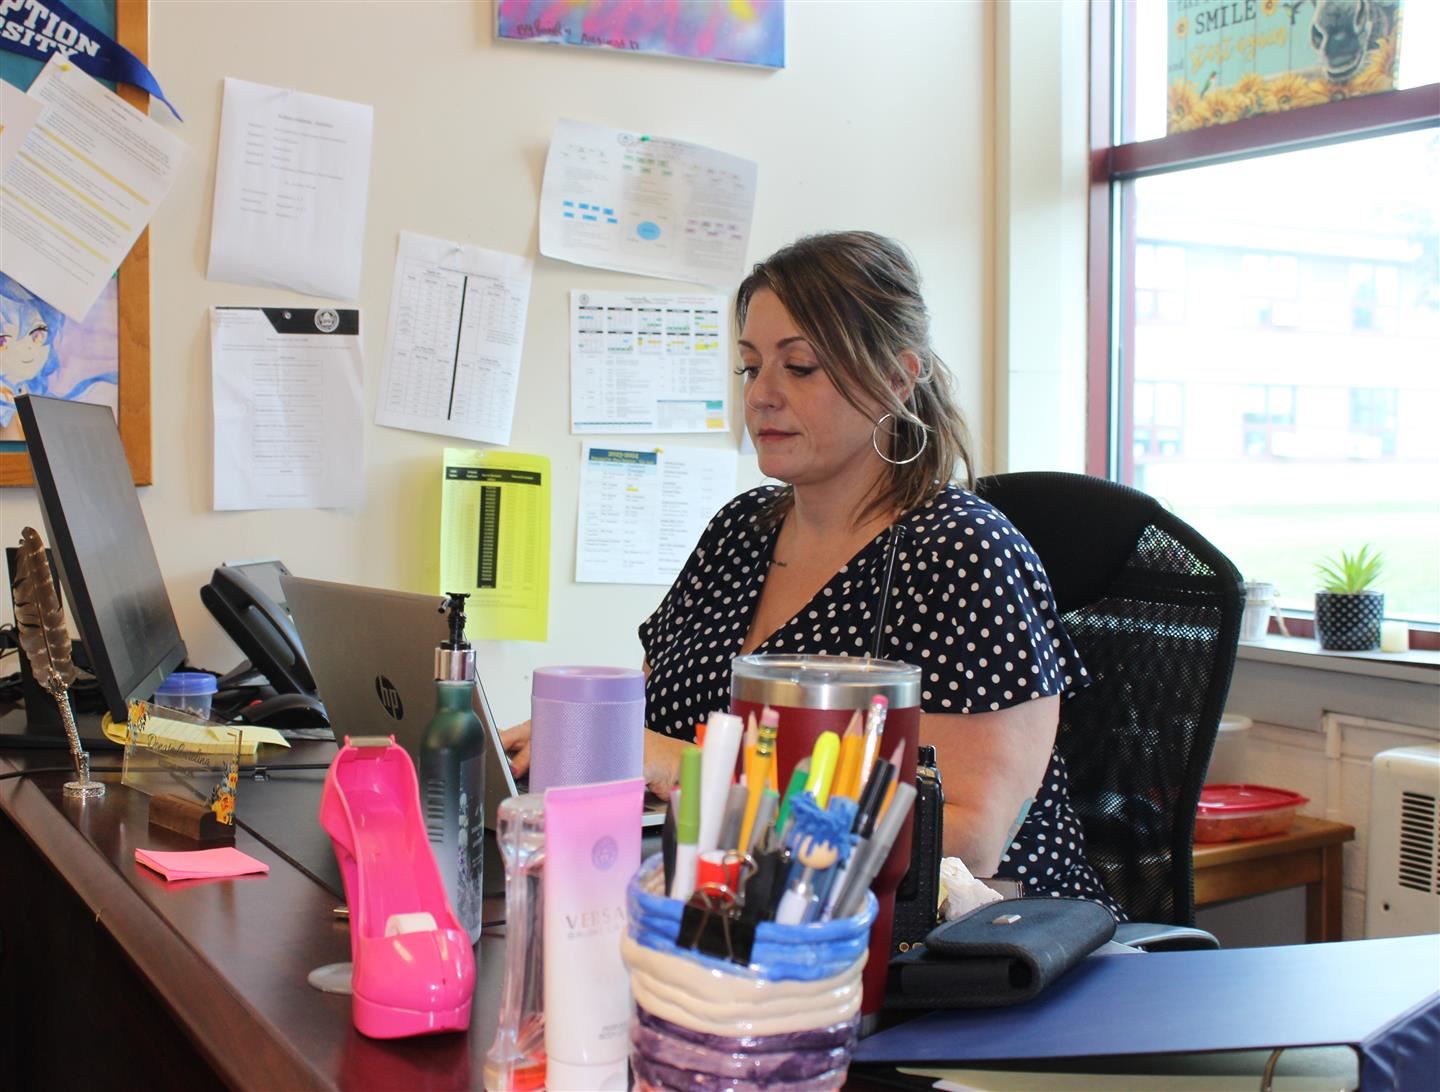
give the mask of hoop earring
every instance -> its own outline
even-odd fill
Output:
[[[928,429],[923,424],[917,425],[921,430],[922,443],[915,453],[904,459],[894,459],[885,454],[879,447],[878,438],[880,428],[886,420],[892,418],[893,414],[886,412],[876,423],[872,432],[872,445],[881,459],[892,465],[904,465],[914,462],[923,454],[928,444]]]

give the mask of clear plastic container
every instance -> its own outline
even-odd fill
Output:
[[[1215,784],[1203,786],[1197,811],[1194,839],[1198,843],[1216,843],[1263,837],[1287,833],[1299,808],[1310,801],[1307,797],[1289,790],[1246,784]]]
[[[154,692],[153,703],[160,706],[182,710],[207,719],[211,711],[212,700],[217,688],[216,678],[212,674],[197,672],[176,672],[169,675]]]

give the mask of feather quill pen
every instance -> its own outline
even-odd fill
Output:
[[[98,795],[103,786],[89,779],[89,756],[83,751],[67,690],[77,676],[71,653],[71,641],[42,540],[32,527],[22,529],[12,596],[20,644],[37,682],[57,703],[65,729],[78,781],[65,786],[68,795]],[[83,793],[71,788],[72,784],[86,787]]]

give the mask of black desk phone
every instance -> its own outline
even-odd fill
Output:
[[[272,723],[284,727],[325,726],[329,723],[317,695],[317,687],[298,634],[287,612],[262,586],[255,576],[256,564],[217,566],[209,583],[200,590],[201,601],[250,662],[219,680],[222,689],[243,684],[256,672],[264,676],[276,696],[263,699],[259,705],[240,710],[241,718],[251,723]],[[282,563],[266,562],[264,568],[275,570],[275,587],[280,573],[289,573]]]

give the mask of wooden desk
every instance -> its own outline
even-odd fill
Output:
[[[312,967],[350,959],[347,927],[332,914],[337,899],[326,889],[243,829],[237,833],[237,847],[271,866],[265,877],[170,883],[134,862],[134,848],[192,849],[174,834],[147,830],[147,798],[105,772],[106,797],[83,804],[62,799],[64,772],[0,780],[0,1059],[0,1087],[63,1089],[195,1088],[216,1085],[244,1089],[372,1088],[379,1089],[462,1089],[480,1087],[484,1055],[493,1040],[503,968],[503,938],[488,929],[477,950],[477,981],[470,1032],[385,1042],[363,1038],[351,1025],[350,998],[319,993],[305,982]],[[64,751],[0,751],[0,772],[66,765]],[[334,755],[334,744],[299,744],[277,763],[313,761]],[[91,754],[95,766],[117,765],[118,754]],[[487,905],[487,919],[504,911]]]
[[[1195,901],[1197,908],[1236,898],[1273,892],[1300,885],[1306,888],[1306,942],[1335,941],[1341,940],[1342,887],[1342,844],[1354,839],[1354,828],[1347,824],[1297,815],[1289,833],[1245,841],[1195,845],[1193,851]]]

